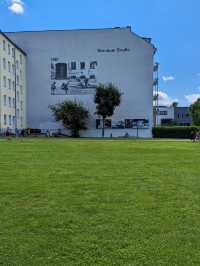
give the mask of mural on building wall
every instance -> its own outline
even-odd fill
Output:
[[[90,94],[94,94],[97,84],[96,73],[98,66],[98,62],[94,60],[89,62],[82,61],[64,61],[57,58],[51,58],[51,95],[69,95]]]

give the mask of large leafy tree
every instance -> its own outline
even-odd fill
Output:
[[[121,101],[121,92],[118,90],[119,89],[112,84],[110,83],[108,84],[101,84],[97,86],[94,101],[96,105],[96,114],[100,115],[102,118],[103,123],[102,128],[102,137],[104,137],[105,125],[105,121],[106,117],[111,117],[114,113],[116,107],[120,105]]]
[[[79,131],[85,129],[87,129],[86,124],[88,117],[89,113],[88,112],[83,105],[79,102],[73,101],[68,101],[68,100],[61,103],[55,105],[51,105],[50,108],[52,111],[56,120],[57,121],[61,121],[64,127],[67,129],[71,130],[72,137],[79,137]]]
[[[190,106],[190,111],[192,118],[194,126],[195,125],[200,126],[200,97],[197,101]]]

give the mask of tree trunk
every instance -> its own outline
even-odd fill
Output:
[[[102,138],[104,138],[105,132],[105,118],[103,116],[103,120],[102,131]]]

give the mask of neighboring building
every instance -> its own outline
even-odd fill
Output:
[[[186,126],[188,126],[192,124],[192,119],[189,111],[189,107],[175,107],[174,112],[174,120],[177,125]]]
[[[56,129],[61,128],[61,124],[55,122],[48,105],[59,103],[67,99],[81,101],[88,109],[90,113],[90,120],[88,126],[88,130],[81,132],[81,136],[101,136],[101,128],[102,124],[100,118],[95,113],[94,95],[96,86],[100,83],[106,83],[111,82],[119,88],[123,94],[121,106],[116,109],[114,116],[106,121],[106,136],[123,136],[127,133],[131,136],[136,136],[139,127],[139,137],[152,137],[153,113],[152,107],[153,95],[153,80],[154,56],[156,49],[149,38],[143,38],[132,32],[130,27],[123,28],[102,29],[86,30],[62,30],[6,33],[7,36],[27,53],[28,57],[27,64],[27,103],[28,127],[43,129]]]
[[[172,123],[174,119],[174,107],[172,106],[159,106],[155,108],[157,109],[156,113],[156,125],[164,125]]]
[[[161,126],[173,124],[181,126],[188,126],[192,124],[192,119],[189,112],[189,107],[183,107],[165,106],[158,106],[157,108],[156,117],[157,125],[163,125]]]
[[[20,48],[7,37],[4,33],[0,32],[0,132],[3,133],[8,129],[14,133],[16,128],[21,129],[26,127],[26,55],[21,48]]]

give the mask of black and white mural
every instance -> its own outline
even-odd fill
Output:
[[[51,58],[51,95],[72,95],[87,94],[91,94],[95,93],[95,91],[97,84],[96,72],[98,67],[98,62],[94,60],[89,62],[81,61],[65,61],[58,58]]]

